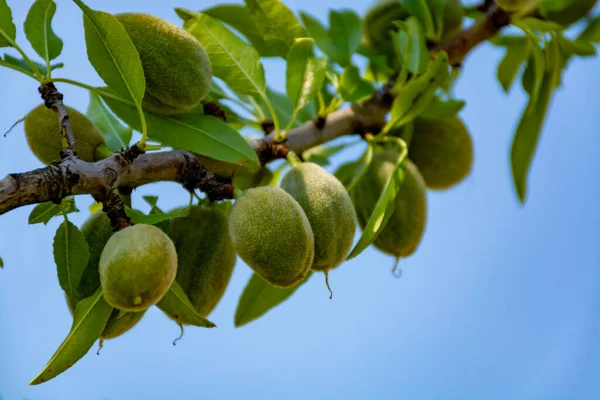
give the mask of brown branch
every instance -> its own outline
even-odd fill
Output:
[[[59,121],[60,132],[63,144],[63,150],[61,155],[63,159],[76,155],[76,144],[73,133],[72,128],[67,109],[63,102],[63,96],[56,88],[52,82],[44,82],[38,89],[46,107],[53,110],[58,115]]]
[[[106,159],[95,163],[88,163],[73,157],[66,157],[61,163],[19,174],[10,174],[0,181],[0,215],[21,206],[48,201],[59,202],[65,197],[71,195],[89,194],[104,201],[110,201],[115,191],[124,188],[134,188],[153,182],[169,181],[181,183],[188,190],[198,189],[206,193],[209,198],[216,200],[232,198],[234,189],[230,182],[231,176],[237,171],[244,170],[244,166],[218,161],[183,150],[142,154],[130,159],[123,152],[117,153]],[[274,143],[275,131],[262,138],[249,141],[263,164],[284,156],[290,149],[299,154],[308,149],[347,134],[361,134],[378,131],[385,123],[393,98],[389,93],[392,82],[385,86],[369,101],[338,110],[328,115],[324,126],[311,121],[289,131],[285,143]],[[462,33],[455,39],[433,50],[447,52],[452,65],[459,64],[476,45],[491,37],[510,22],[510,16],[493,5],[481,21]],[[53,103],[62,104],[62,96]]]
[[[461,64],[468,53],[479,44],[496,35],[501,29],[510,24],[510,15],[493,3],[487,10],[484,18],[478,21],[470,28],[464,31],[454,39],[432,50],[434,52],[445,51],[448,55],[450,65],[456,66]]]

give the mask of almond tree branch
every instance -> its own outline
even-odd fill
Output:
[[[45,82],[40,86],[38,90],[43,100],[46,107],[53,110],[58,115],[59,121],[60,132],[63,144],[63,150],[61,155],[66,158],[76,155],[76,144],[72,130],[72,127],[66,107],[63,102],[63,96],[56,88],[52,82]]]
[[[22,206],[49,201],[58,202],[68,195],[88,194],[107,202],[118,188],[134,188],[150,183],[164,181],[178,182],[189,190],[199,189],[215,200],[233,198],[233,188],[229,178],[243,167],[218,161],[182,150],[131,155],[132,148],[95,163],[89,163],[74,157],[66,157],[62,162],[24,173],[10,174],[0,181],[0,215]],[[274,143],[274,133],[249,142],[263,164],[284,156],[288,149],[298,153],[341,136],[376,131],[384,125],[393,99],[388,92],[388,84],[370,100],[341,109],[328,115],[324,127],[311,121],[289,131],[285,145]],[[447,52],[451,65],[458,65],[475,46],[493,36],[510,22],[510,16],[493,4],[483,18],[453,40],[433,50]]]

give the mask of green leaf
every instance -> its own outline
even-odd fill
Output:
[[[448,78],[448,57],[445,51],[437,54],[435,60],[431,61],[427,70],[424,74],[412,79],[407,84],[391,90],[396,97],[392,105],[391,116],[390,120],[384,129],[385,133],[395,127],[401,126],[409,122],[424,112],[433,100],[436,92]]]
[[[259,95],[264,93],[266,87],[264,69],[257,51],[250,45],[246,43],[217,20],[205,14],[191,12],[181,9],[177,9],[177,13],[184,21],[184,28],[196,38],[202,45],[211,59],[213,75],[221,79],[237,92],[252,95]]]
[[[563,35],[558,35],[561,50],[567,55],[574,55],[582,57],[586,57],[595,56],[597,53],[596,49],[591,42],[578,39],[576,40],[572,40],[568,38]]]
[[[306,29],[308,32],[309,36],[313,38],[317,47],[321,49],[325,55],[326,55],[334,62],[339,62],[341,56],[326,28],[314,17],[304,12],[300,12],[300,16]]]
[[[375,91],[374,86],[362,78],[357,67],[353,65],[349,65],[343,71],[340,78],[340,89],[342,98],[347,102],[355,103],[373,95]]]
[[[426,0],[400,0],[401,5],[413,16],[417,18],[423,25],[425,29],[425,33],[428,38],[434,39],[436,35],[433,19],[429,7]]]
[[[259,318],[275,307],[284,302],[312,276],[312,270],[303,281],[293,287],[283,288],[272,286],[257,275],[253,274],[247,284],[239,300],[234,319],[234,323],[235,327],[241,327]]]
[[[53,248],[54,250],[54,258],[57,268],[59,284],[68,296],[77,296],[77,289],[84,271],[87,266],[90,254],[87,242],[82,232],[73,224],[66,219],[59,227],[54,238]]]
[[[370,143],[368,143],[368,146],[360,160],[353,166],[353,173],[346,186],[348,193],[356,186],[365,175],[372,161],[374,150],[374,146]]]
[[[4,54],[4,62],[15,66],[25,70],[30,73],[35,74],[35,73],[29,64],[23,59],[14,57],[8,54]],[[46,69],[46,67],[36,61],[32,61],[38,70],[42,71]],[[51,70],[62,68],[65,65],[62,63],[56,63],[51,65]]]
[[[448,0],[430,0],[429,2],[431,5],[430,10],[435,28],[435,36],[433,39],[437,42],[443,36],[444,26],[444,17],[448,3]]]
[[[213,328],[217,326],[210,321],[200,316],[179,284],[174,280],[169,290],[156,306],[173,319],[179,324],[184,325],[190,325],[207,328]]]
[[[531,42],[524,37],[519,37],[520,40],[516,40],[512,43],[507,45],[506,54],[498,66],[497,75],[498,80],[503,87],[504,91],[508,93],[516,77],[518,72],[523,64],[529,57],[531,53]]]
[[[84,14],[84,27],[88,59],[99,75],[108,86],[121,96],[132,101],[141,108],[141,103],[145,90],[145,78],[138,52],[122,24],[111,14],[91,9],[80,0],[73,0],[81,9]]]
[[[352,55],[358,50],[362,36],[362,23],[360,18],[354,11],[348,10],[343,10],[339,11],[331,10],[329,14],[330,24],[330,30],[329,35],[336,50],[336,60],[340,65],[344,67],[350,64]]]
[[[113,152],[128,148],[132,135],[132,128],[123,125],[107,108],[98,94],[94,92],[90,91],[90,100],[86,115],[92,122],[102,133],[106,141],[108,148]]]
[[[56,5],[53,0],[36,0],[29,10],[24,25],[24,30],[27,38],[36,52],[40,57],[48,62],[58,57],[63,49],[63,42],[53,31],[51,25],[56,9]]]
[[[524,203],[526,199],[527,189],[527,178],[536,149],[554,88],[552,82],[552,78],[550,73],[546,73],[537,97],[531,96],[529,103],[523,114],[516,131],[513,141],[511,151],[511,162],[513,178],[516,190],[520,201]]]
[[[13,22],[11,9],[10,8],[5,0],[0,0],[0,47],[12,47],[16,39],[16,27]]]
[[[412,74],[420,74],[426,72],[430,56],[426,43],[425,37],[420,24],[415,17],[411,17],[404,21],[397,21],[396,24],[401,28],[394,37],[398,53],[402,62]]]
[[[466,104],[465,100],[455,100],[451,99],[443,101],[436,97],[425,111],[421,115],[422,118],[433,119],[442,119],[447,118],[453,116],[457,114],[463,109]]]
[[[221,4],[202,10],[201,12],[214,18],[226,24],[240,32],[258,52],[261,57],[276,57],[278,55],[263,38],[259,30],[257,22],[246,6],[237,4]]]
[[[532,56],[530,63],[532,62],[533,68],[534,77],[532,91],[532,98],[537,98],[540,89],[544,78],[544,72],[546,67],[544,53],[542,49],[541,44],[539,40],[527,25],[522,25],[524,26],[520,26],[528,36],[531,42]]]
[[[337,145],[319,145],[311,148],[307,150],[302,153],[302,159],[306,162],[311,162],[322,166],[326,166],[330,164],[329,158],[338,153],[344,150],[355,143],[342,143]]]
[[[61,215],[73,213],[80,211],[76,208],[74,197],[66,197],[59,205],[52,202],[46,202],[36,205],[29,216],[28,222],[30,225],[42,223],[45,225],[54,217]]]
[[[31,381],[29,385],[37,385],[48,381],[59,375],[72,366],[87,353],[102,333],[113,310],[113,308],[107,304],[103,297],[101,289],[98,289],[94,295],[79,302],[76,307],[72,327],[67,337],[38,376]]]
[[[296,38],[307,37],[307,33],[292,11],[279,0],[245,0],[246,5],[258,24],[258,28],[265,42],[269,44],[280,57],[286,58]]]
[[[0,269],[4,268],[4,262],[2,258],[0,256]]]
[[[154,209],[156,206],[157,208],[157,204],[159,197],[157,196],[152,196],[148,195],[142,197],[144,201],[146,201],[150,206],[150,207]]]
[[[184,217],[190,213],[188,208],[182,211],[174,211],[166,213],[158,212],[154,212],[147,215],[137,210],[132,209],[129,207],[125,206],[125,210],[128,217],[131,218],[132,222],[136,224],[145,224],[154,225],[171,218]]]
[[[395,199],[404,180],[405,174],[406,162],[407,158],[405,156],[403,159],[399,158],[396,166],[389,178],[377,202],[373,212],[366,225],[359,240],[354,247],[348,256],[347,260],[353,259],[357,256],[376,240],[378,236],[385,227],[395,208]]]
[[[292,103],[295,112],[305,107],[317,94],[324,81],[327,62],[327,58],[315,58],[313,50],[314,40],[307,38],[296,39],[294,44],[291,48],[287,58],[286,81],[286,88],[287,94]]]
[[[254,168],[259,166],[257,155],[240,134],[226,123],[212,116],[191,113],[177,116],[164,116],[145,111],[144,115],[147,123],[148,137],[165,145],[178,149],[184,149],[219,160],[243,165]],[[130,126],[139,131],[141,126],[136,108],[125,102],[106,95],[102,96],[102,91],[101,96],[110,109],[122,120]],[[102,89],[105,93],[109,91]]]
[[[586,27],[579,36],[576,40],[591,42],[596,44],[600,43],[600,14],[590,21]]]

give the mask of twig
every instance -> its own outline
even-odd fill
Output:
[[[59,121],[60,133],[62,138],[63,150],[61,155],[63,159],[73,156],[76,156],[76,144],[72,129],[72,127],[66,107],[63,103],[63,96],[56,88],[52,82],[44,82],[38,89],[46,107],[53,110],[58,115]]]

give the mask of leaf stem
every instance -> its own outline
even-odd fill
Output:
[[[8,43],[20,53],[23,58],[34,72],[34,75],[37,75],[36,79],[41,82],[43,80],[44,76],[38,69],[36,66],[21,48],[17,44],[14,40],[7,35],[1,28],[0,30],[0,35],[4,37]]]
[[[286,157],[286,158],[288,162],[292,168],[297,165],[301,163],[303,163],[302,162],[298,156],[294,151],[289,151]]]
[[[21,68],[5,62],[1,60],[0,61],[0,66],[3,66],[8,68],[22,73],[30,77],[40,83],[43,81],[39,78],[30,72],[26,70]]]

